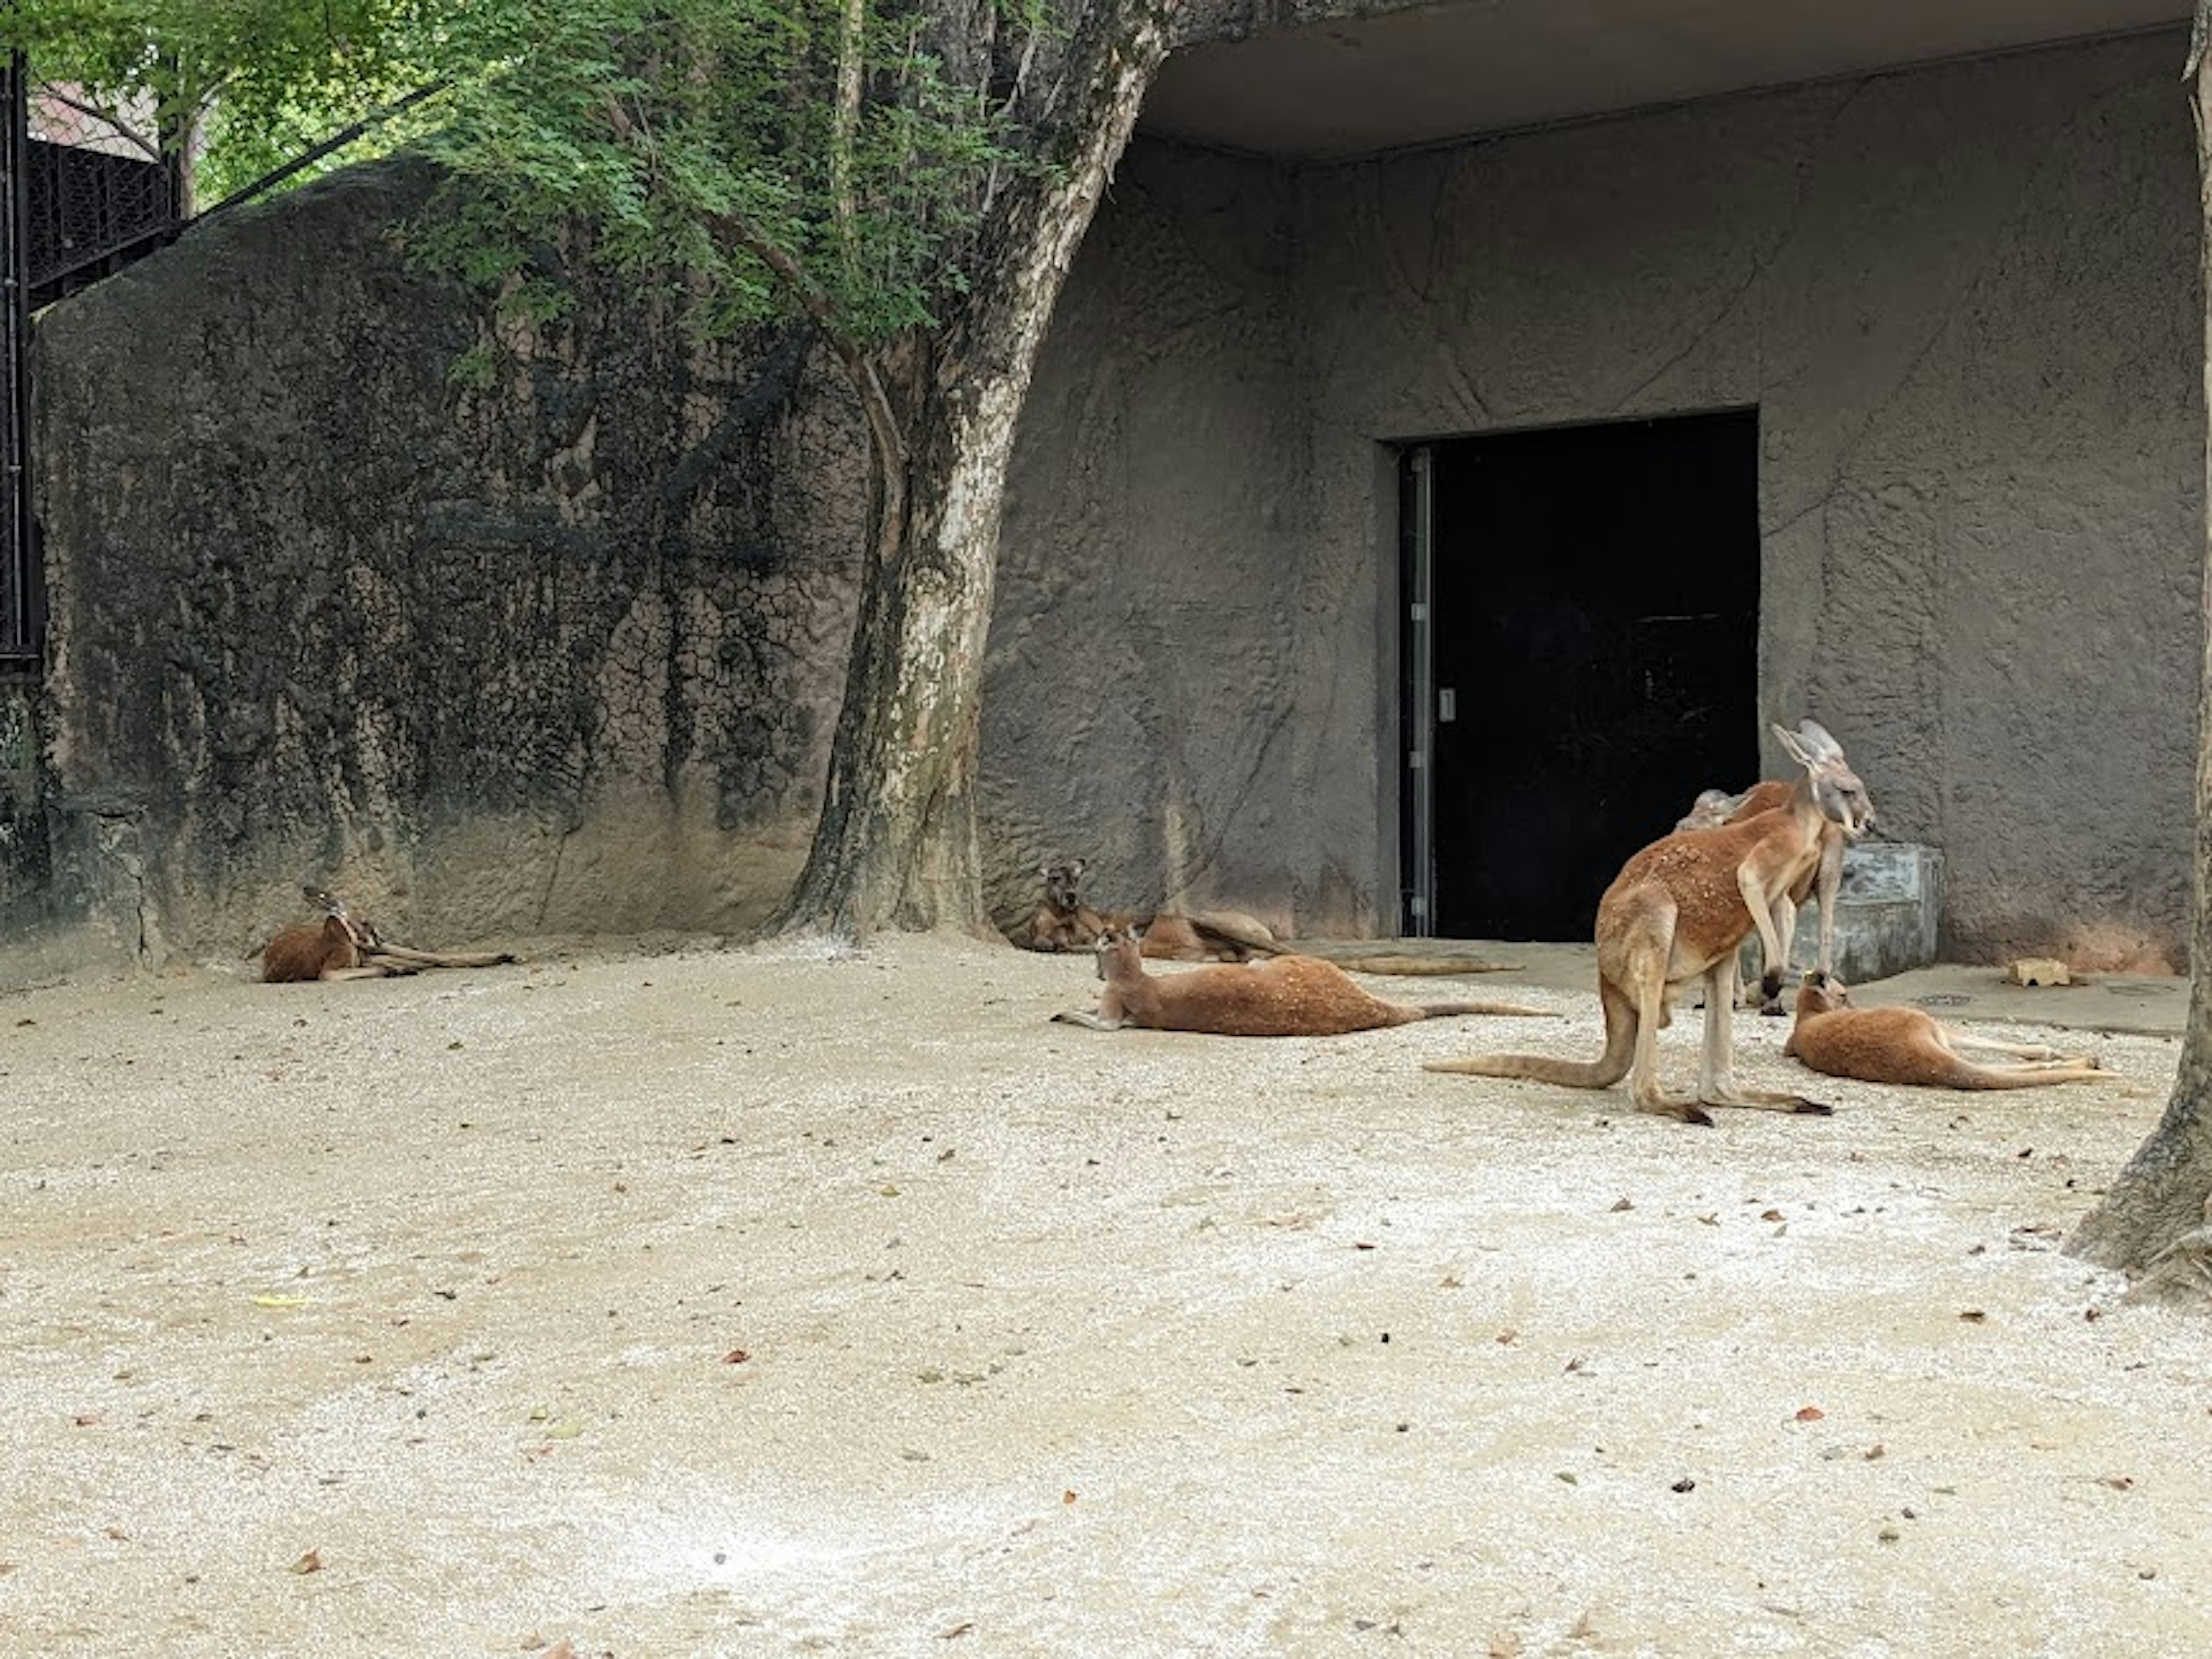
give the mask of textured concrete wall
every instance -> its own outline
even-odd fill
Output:
[[[2202,402],[2194,166],[2175,37],[2156,36],[1887,76],[1295,174],[1158,151],[1138,155],[1084,252],[1042,371],[1009,526],[1009,597],[994,642],[991,750],[1003,819],[1036,843],[1109,851],[1101,896],[1189,884],[1314,930],[1388,916],[1394,903],[1396,750],[1389,605],[1396,556],[1391,440],[1758,404],[1761,414],[1762,704],[1771,718],[1815,714],[1843,738],[1894,836],[1941,847],[1949,864],[1948,949],[1970,956],[2050,950],[2089,965],[2185,965],[2201,551]],[[1145,823],[1182,809],[1204,821],[1201,860]],[[1054,706],[1046,683],[1058,659],[1079,664],[1091,701]],[[1164,759],[1158,750],[1184,718],[1206,746]],[[1054,585],[1079,602],[1065,621],[1040,598]]]
[[[1036,900],[1036,863],[1067,853],[1091,860],[1090,891],[1109,906],[1175,900],[1244,904],[1270,921],[1356,918],[1331,887],[1326,848],[1308,821],[1310,724],[1324,716],[1330,675],[1313,672],[1317,613],[1339,579],[1361,562],[1316,555],[1304,490],[1306,444],[1291,301],[1294,269],[1290,176],[1267,167],[1145,144],[1129,155],[1070,278],[1025,416],[1010,486],[999,597],[987,666],[982,796],[997,909],[1012,915]]]
[[[205,227],[169,252],[47,313],[37,331],[42,484],[52,607],[48,821],[73,893],[112,930],[136,918],[147,956],[235,957],[297,909],[300,881],[326,877],[399,937],[432,945],[500,933],[746,929],[783,897],[811,833],[849,633],[863,461],[856,428],[796,337],[705,349],[653,301],[574,271],[574,308],[557,324],[495,333],[482,303],[411,271],[389,239],[423,188],[419,173],[379,166]]]
[[[1775,717],[1814,712],[1843,736],[1895,834],[1945,851],[1954,951],[2049,950],[2091,963],[2184,959],[2197,672],[2202,417],[2193,168],[2172,38],[2122,42],[1777,94],[1356,166],[1302,171],[1139,144],[1077,262],[1019,443],[986,684],[984,795],[994,902],[1018,910],[1044,856],[1087,854],[1102,902],[1236,903],[1308,933],[1389,926],[1395,884],[1395,440],[1756,404],[1762,417],[1763,703]],[[297,881],[324,875],[425,943],[538,930],[746,929],[768,915],[802,857],[842,672],[861,501],[859,439],[835,379],[783,343],[703,350],[650,303],[580,277],[572,318],[495,343],[475,303],[408,271],[386,238],[417,185],[375,168],[218,226],[47,314],[38,347],[56,660],[46,702],[0,709],[0,935],[68,922],[117,954],[234,955],[294,910]],[[489,379],[449,379],[463,352],[491,344]]]

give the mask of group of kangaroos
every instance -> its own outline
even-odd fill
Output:
[[[1790,781],[1767,781],[1735,797],[1709,790],[1674,831],[1633,854],[1600,899],[1595,930],[1606,1045],[1595,1061],[1504,1053],[1429,1061],[1426,1069],[1602,1090],[1626,1079],[1637,1110],[1708,1126],[1711,1106],[1826,1115],[1832,1109],[1802,1095],[1740,1086],[1732,1073],[1738,948],[1756,929],[1765,964],[1756,991],[1765,1011],[1778,1013],[1799,905],[1814,896],[1820,917],[1817,966],[1804,976],[1785,1053],[1820,1073],[1875,1083],[1981,1090],[2063,1083],[2105,1076],[2093,1057],[1984,1039],[1911,1007],[1856,1008],[1832,969],[1833,914],[1844,848],[1873,827],[1869,794],[1832,734],[1811,720],[1771,729],[1799,773]],[[1072,1012],[1053,1017],[1107,1031],[1129,1027],[1248,1036],[1335,1035],[1462,1014],[1545,1018],[1540,1009],[1483,1001],[1404,1005],[1375,998],[1335,963],[1295,952],[1253,919],[1229,913],[1155,915],[1148,925],[1092,912],[1079,898],[1081,861],[1043,866],[1048,891],[1023,942],[1038,950],[1093,949],[1104,989],[1097,1012]],[[1701,989],[1705,1024],[1698,1082],[1693,1095],[1672,1095],[1660,1083],[1656,1042],[1674,1000],[1693,987]],[[1146,972],[1146,957],[1231,963],[1161,976]],[[1967,1058],[1965,1048],[2008,1057],[1987,1063]],[[1387,972],[1395,964],[1353,962]]]

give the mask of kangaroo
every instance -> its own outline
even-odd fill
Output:
[[[1478,1014],[1547,1017],[1543,1011],[1509,1004],[1463,1002],[1411,1006],[1382,1001],[1362,989],[1335,965],[1318,958],[1285,954],[1247,965],[1206,967],[1157,977],[1146,972],[1139,929],[1115,927],[1102,933],[1096,944],[1098,977],[1107,985],[1096,1014],[1074,1010],[1056,1014],[1052,1018],[1108,1031],[1130,1027],[1240,1036],[1333,1036],[1439,1018]]]
[[[1110,927],[1136,927],[1142,933],[1144,954],[1151,958],[1200,962],[1246,962],[1256,956],[1280,954],[1286,948],[1268,928],[1255,918],[1237,911],[1116,913],[1102,916],[1082,901],[1079,884],[1088,865],[1080,858],[1039,866],[1046,887],[1044,900],[1032,914],[1026,938],[1017,940],[1026,948],[1042,951],[1063,952],[1090,949],[1101,933]]]
[[[1822,974],[1832,971],[1834,910],[1846,845],[1873,827],[1871,807],[1856,829],[1850,830],[1832,823],[1823,823],[1820,862],[1787,894],[1787,902],[1775,916],[1782,957],[1764,959],[1756,1001],[1761,1014],[1778,1018],[1787,1012],[1780,995],[1788,972],[1798,912],[1808,896],[1817,896],[1819,931],[1816,967]],[[1718,828],[1779,808],[1788,802],[1791,785],[1770,779],[1732,797],[1715,788],[1700,793],[1690,812],[1678,822],[1677,831]],[[1750,985],[1739,993],[1739,1006],[1750,1006],[1754,1000]]]
[[[1832,737],[1808,719],[1794,733],[1778,725],[1771,728],[1793,761],[1804,769],[1783,807],[1712,830],[1675,832],[1634,854],[1600,899],[1595,933],[1607,1044],[1596,1061],[1577,1062],[1542,1056],[1498,1054],[1427,1063],[1430,1070],[1532,1079],[1586,1088],[1608,1088],[1626,1076],[1636,1109],[1706,1126],[1713,1121],[1704,1106],[1746,1107],[1825,1115],[1832,1109],[1797,1095],[1738,1088],[1732,1077],[1732,1019],[1736,947],[1755,926],[1770,962],[1781,960],[1773,909],[1819,863],[1825,823],[1856,832],[1872,819],[1871,802]],[[1705,1037],[1698,1093],[1687,1098],[1668,1096],[1657,1078],[1657,1037],[1673,994],[1698,978],[1705,981]]]
[[[1027,937],[1018,941],[1025,948],[1037,951],[1062,952],[1087,948],[1104,927],[1103,920],[1080,900],[1079,885],[1087,861],[1079,858],[1041,864],[1037,869],[1045,884],[1045,897],[1032,914]]]
[[[263,981],[269,983],[346,980],[410,975],[428,967],[478,967],[512,963],[512,953],[431,953],[386,941],[372,922],[351,916],[343,902],[327,890],[307,884],[301,890],[308,902],[325,911],[324,921],[283,929],[267,942],[262,952]]]
[[[1149,959],[1194,962],[1248,963],[1257,957],[1285,955],[1286,948],[1264,924],[1240,911],[1209,911],[1186,913],[1158,911],[1147,921],[1127,916],[1118,918],[1124,926],[1135,926],[1141,931],[1141,953]]]
[[[2046,1046],[2011,1044],[1978,1036],[1911,1007],[1857,1008],[1851,1004],[1844,983],[1818,969],[1807,973],[1796,1003],[1796,1023],[1784,1051],[1818,1073],[1875,1083],[1969,1090],[2010,1089],[2107,1078],[2093,1055],[2065,1055]],[[2019,1064],[1980,1064],[1962,1057],[1960,1048],[2012,1055]]]

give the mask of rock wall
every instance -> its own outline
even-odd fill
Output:
[[[664,304],[574,265],[568,314],[537,328],[495,325],[482,301],[411,270],[394,237],[428,182],[408,166],[376,165],[203,227],[168,252],[49,311],[38,326],[39,430],[52,617],[48,726],[52,850],[92,872],[75,884],[105,915],[138,914],[149,957],[234,957],[298,908],[302,878],[328,879],[401,937],[445,945],[495,933],[746,930],[772,913],[805,855],[843,676],[866,473],[859,430],[799,335],[702,346]]]
[[[1944,853],[1949,951],[2059,953],[2088,966],[2185,964],[2200,628],[2202,398],[2194,165],[2171,38],[2152,36],[1743,98],[1354,165],[1299,169],[1139,143],[1079,256],[1045,353],[1015,460],[986,686],[982,793],[994,904],[1010,919],[1033,900],[1036,862],[1082,853],[1102,902],[1234,904],[1310,935],[1391,926],[1397,888],[1396,461],[1408,439],[1753,404],[1760,410],[1764,713],[1818,715],[1846,742],[1893,834]],[[64,931],[115,957],[238,957],[323,878],[422,943],[537,933],[749,930],[769,916],[804,856],[842,677],[863,502],[863,449],[841,385],[796,339],[700,346],[661,305],[575,269],[571,313],[542,329],[496,334],[478,300],[413,272],[391,240],[424,181],[379,166],[215,224],[40,319],[38,407],[54,633],[45,698],[0,697],[0,951]]]
[[[2186,967],[2203,547],[2203,404],[2197,183],[2176,36],[2159,34],[1767,94],[1352,165],[1296,170],[1140,147],[1085,247],[1042,367],[1012,502],[986,736],[998,818],[1020,848],[1092,852],[1102,898],[1193,890],[1315,932],[1390,922],[1396,889],[1395,446],[1415,438],[1757,405],[1763,543],[1760,699],[1766,719],[1814,714],[1841,736],[1894,836],[1941,848],[1950,883],[1945,950],[1968,958],[2042,951],[2094,967]]]
[[[1030,398],[1012,471],[984,696],[982,802],[1000,914],[1025,914],[1040,893],[1036,864],[1067,854],[1091,860],[1089,890],[1108,906],[1146,906],[1167,900],[1241,903],[1273,923],[1357,921],[1315,890],[1302,813],[1300,723],[1312,718],[1310,611],[1330,562],[1315,551],[1303,487],[1306,422],[1298,404],[1289,175],[1265,167],[1152,145],[1131,151],[1069,280]]]

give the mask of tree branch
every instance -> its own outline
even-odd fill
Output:
[[[834,109],[830,160],[830,179],[832,210],[842,252],[849,277],[858,260],[857,207],[853,182],[855,148],[860,117],[864,78],[866,0],[844,0],[840,22],[836,97]]]
[[[117,136],[143,152],[150,161],[162,160],[158,143],[140,134],[122,119],[119,112],[111,112],[60,90],[53,82],[40,82],[40,98],[101,123]]]
[[[904,510],[905,474],[908,452],[904,434],[873,361],[843,325],[835,303],[789,251],[769,239],[741,212],[729,209],[713,222],[714,229],[767,267],[823,333],[839,358],[860,396],[871,437],[878,451],[884,473],[885,522],[893,524]]]

